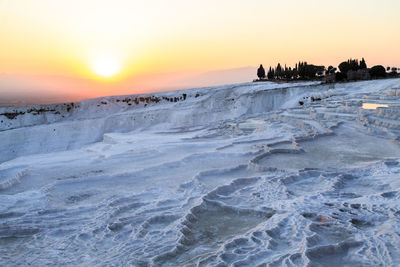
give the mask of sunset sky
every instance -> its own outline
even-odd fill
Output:
[[[88,97],[106,95],[136,93],[215,84],[214,74],[207,81],[207,74],[217,70],[232,70],[232,82],[252,80],[251,70],[262,62],[266,67],[280,62],[292,65],[299,60],[326,65],[332,64],[337,66],[343,59],[365,57],[368,65],[381,64],[388,66],[400,66],[400,0],[338,0],[332,1],[300,0],[205,0],[201,1],[181,0],[115,0],[111,1],[87,0],[0,0],[0,95],[18,91],[22,92],[73,95]]]

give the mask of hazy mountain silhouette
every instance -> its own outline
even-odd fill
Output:
[[[26,75],[0,74],[0,106],[43,104],[59,102],[77,101],[87,98],[109,95],[135,94],[175,90],[199,87],[216,86],[226,84],[246,82],[251,81],[254,77],[256,67],[243,67],[230,69],[209,71],[205,72],[201,71],[184,71],[176,72],[154,73],[132,76],[117,82],[103,82],[95,80],[75,77],[70,77],[58,75]],[[87,92],[84,96],[81,92]]]

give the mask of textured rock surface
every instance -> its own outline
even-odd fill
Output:
[[[72,104],[0,109],[0,185],[0,259],[3,266],[29,265],[145,265],[184,266],[200,265],[273,266],[372,266],[400,264],[400,148],[398,141],[400,126],[400,96],[392,91],[400,82],[394,79],[341,84],[334,87],[310,83],[286,84],[258,83],[189,90],[141,96],[104,97]],[[383,104],[387,106],[368,110],[362,103]]]

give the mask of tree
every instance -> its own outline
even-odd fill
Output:
[[[367,69],[367,66],[365,61],[363,57],[362,60],[360,62],[360,67],[359,65],[360,69]]]
[[[306,67],[307,63],[305,62],[299,62],[298,65],[298,74],[300,77],[300,79],[305,79],[306,75]]]
[[[275,78],[280,79],[282,76],[282,68],[279,62],[278,64],[275,71]]]
[[[340,71],[343,75],[340,77],[344,76],[342,77],[347,78],[347,72],[351,69],[350,65],[348,61],[345,61],[341,63],[340,62],[339,67],[338,65]]]
[[[265,78],[265,71],[262,65],[263,64],[261,64],[257,71],[257,75],[260,80]]]
[[[291,80],[293,77],[293,72],[291,67],[290,67],[286,69],[285,73],[285,77],[287,80]]]
[[[391,67],[390,69],[390,66],[387,66],[386,70],[389,71],[390,71]]]
[[[358,59],[349,59],[339,64],[339,66],[338,66],[341,73],[347,78],[347,74],[349,70],[356,71],[357,71],[360,69],[366,69],[367,67],[367,66],[363,57],[362,59],[359,63]]]
[[[329,66],[327,70],[327,74],[334,74],[335,73],[337,69],[332,66]]]
[[[391,71],[389,74],[390,77],[397,77],[397,68],[395,67],[393,67],[392,66]]]
[[[294,80],[298,79],[298,75],[299,77],[297,66],[296,67],[296,68],[292,70],[292,80]]]
[[[386,72],[385,68],[381,65],[375,65],[377,66],[373,66],[369,71],[372,78],[382,78],[386,77]]]
[[[299,69],[298,73],[301,79],[313,79],[315,78],[317,73],[321,74],[324,72],[325,68],[324,66],[319,66],[311,64],[309,65],[308,66],[307,62],[300,62],[298,66]]]
[[[343,75],[345,74],[341,72],[337,72],[336,71],[335,76],[336,81],[341,81],[345,80],[347,76]]]
[[[269,67],[269,71],[268,72],[267,77],[269,80],[273,80],[275,75],[274,73],[274,69],[271,67]]]
[[[350,70],[356,71],[360,68],[358,60],[356,59],[352,60],[354,59],[349,59],[348,62],[350,66]]]

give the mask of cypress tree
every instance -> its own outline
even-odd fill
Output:
[[[270,65],[269,70],[267,76],[268,79],[270,80],[274,79],[274,73],[272,68]]]
[[[360,62],[360,67],[359,65],[360,69],[367,69],[367,66],[364,58],[362,58],[362,60]]]
[[[276,68],[276,71],[275,72],[276,78],[279,78],[277,79],[281,78],[282,72],[282,68],[280,64],[279,62]]]
[[[260,80],[265,78],[265,71],[262,65],[263,64],[261,64],[257,71],[257,75]]]

